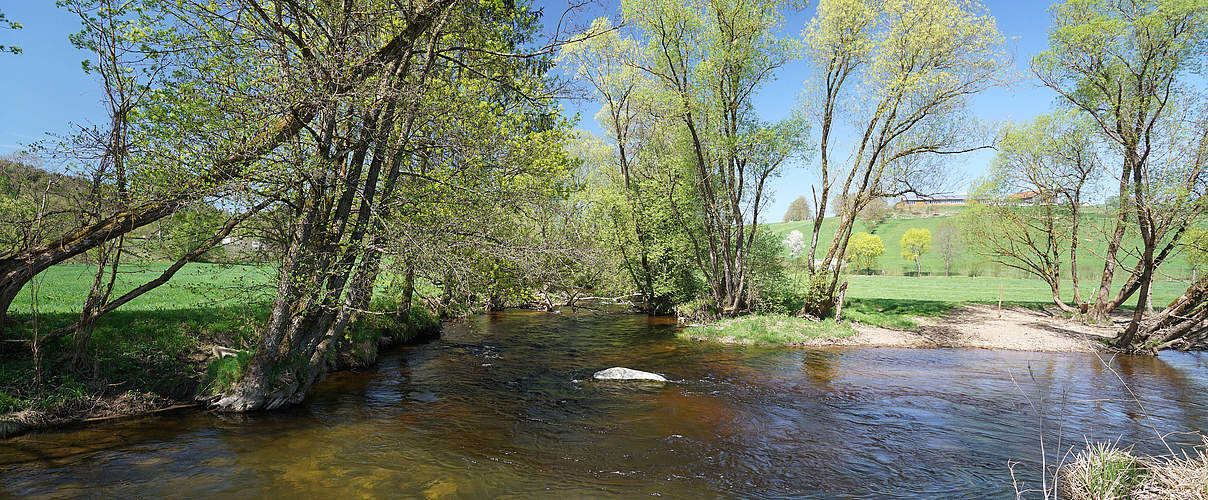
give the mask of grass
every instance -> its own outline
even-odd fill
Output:
[[[206,368],[206,382],[204,390],[211,394],[216,394],[231,387],[240,377],[250,361],[252,356],[252,350],[240,350],[233,356],[216,359],[209,363]]]
[[[961,304],[957,302],[922,300],[865,298],[867,299],[849,299],[842,312],[843,319],[853,321],[867,325],[903,330],[916,330],[918,326],[916,318],[923,317],[941,317],[946,315]]]
[[[852,336],[856,332],[850,325],[837,323],[831,319],[817,322],[785,315],[753,315],[736,318],[725,319],[713,324],[687,327],[679,330],[676,334],[682,338],[715,342],[757,345],[797,345],[806,344],[813,340],[829,338],[843,338]]]
[[[270,269],[263,266],[235,266],[191,263],[179,272],[172,281],[140,297],[102,318],[91,337],[89,368],[78,372],[66,368],[71,347],[70,336],[47,345],[42,356],[42,384],[36,384],[36,364],[25,348],[0,353],[0,413],[30,409],[56,412],[84,401],[127,392],[163,395],[174,398],[188,398],[209,380],[197,370],[206,344],[245,349],[253,346],[266,319],[273,289]],[[5,333],[8,337],[28,338],[33,334],[32,291],[37,290],[38,328],[41,335],[75,322],[80,306],[90,287],[93,267],[84,265],[59,265],[47,270],[17,298],[9,312],[15,323]],[[123,265],[114,291],[117,295],[157,276],[168,264]],[[212,374],[230,373],[225,367]]]
[[[1074,500],[1123,499],[1153,500],[1162,499],[1191,499],[1208,497],[1208,459],[1202,446],[1192,454],[1182,456],[1138,457],[1112,443],[1095,443],[1076,455],[1072,461],[1063,466],[1059,490],[1063,498]]]
[[[1146,478],[1147,472],[1139,460],[1126,450],[1118,448],[1110,443],[1096,443],[1076,455],[1073,461],[1065,467],[1066,496],[1074,500],[1111,499],[1129,498],[1131,494]]]
[[[36,384],[35,362],[22,343],[19,348],[0,349],[0,414],[29,409],[55,412],[102,398],[131,392],[187,399],[202,390],[215,391],[229,386],[240,375],[267,319],[275,287],[273,267],[262,265],[229,265],[192,263],[179,271],[171,281],[143,295],[102,318],[90,340],[90,368],[79,372],[67,369],[67,357],[71,350],[70,335],[46,346],[42,358],[43,384]],[[7,339],[28,338],[33,334],[33,290],[37,290],[38,327],[41,335],[76,321],[79,309],[91,283],[94,267],[85,265],[59,265],[45,271],[16,299],[9,313],[14,322],[5,333]],[[382,330],[406,339],[440,327],[424,308],[414,308],[410,325],[402,329],[390,317],[371,315],[348,332],[350,337],[360,338],[381,335]],[[115,296],[159,275],[168,264],[135,264],[122,266],[115,289]],[[205,362],[210,344],[242,350],[242,355]]]
[[[1004,305],[1021,306],[1034,308],[1051,306],[1053,302],[1048,286],[1038,279],[951,276],[885,276],[849,275],[844,277],[849,283],[847,298],[852,304],[871,299],[883,301],[903,301],[900,310],[914,309],[908,313],[915,316],[932,316],[933,309],[964,303],[997,303],[1001,295]],[[1152,297],[1157,308],[1178,297],[1187,287],[1186,283],[1170,281],[1154,282]],[[1084,300],[1089,299],[1097,283],[1081,283]],[[1067,301],[1072,299],[1071,284],[1066,282],[1064,297]],[[1137,302],[1133,298],[1125,307],[1130,307]]]

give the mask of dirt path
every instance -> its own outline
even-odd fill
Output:
[[[1019,308],[1004,308],[1000,313],[994,306],[973,304],[960,307],[947,316],[937,321],[923,321],[917,332],[903,331],[860,325],[856,325],[857,335],[844,339],[832,339],[824,345],[847,345],[926,348],[943,347],[958,347],[1059,352],[1091,352],[1105,349],[1104,341],[1115,335],[1115,328],[1089,326],[1072,320],[1053,316],[1041,311]]]

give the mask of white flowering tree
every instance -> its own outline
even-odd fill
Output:
[[[793,261],[799,260],[805,248],[805,243],[803,233],[798,230],[792,230],[783,241],[789,250]]]

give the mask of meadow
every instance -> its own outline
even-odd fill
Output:
[[[915,214],[898,212],[878,226],[874,234],[881,237],[886,251],[879,259],[874,271],[881,275],[900,276],[915,273],[915,264],[902,258],[900,241],[904,233],[911,228],[928,229],[933,235],[932,247],[921,259],[923,273],[932,276],[944,274],[944,262],[936,236],[940,227],[947,224],[959,229],[959,209],[947,208],[933,214]],[[1090,207],[1082,225],[1079,254],[1079,272],[1082,281],[1096,280],[1103,267],[1103,251],[1106,246],[1107,229],[1101,211]],[[951,261],[951,274],[962,276],[989,276],[1030,279],[1025,273],[990,261],[961,245]],[[1193,271],[1182,254],[1178,254],[1162,265],[1160,281],[1191,279]],[[808,241],[812,226],[812,221],[774,223],[761,226],[782,238],[793,230],[800,230]],[[829,217],[824,220],[820,232],[819,247],[825,249],[833,237],[837,221],[836,217]],[[1136,235],[1128,233],[1122,246],[1125,250],[1140,247],[1140,241]],[[864,222],[857,220],[855,232],[869,232],[869,226]]]

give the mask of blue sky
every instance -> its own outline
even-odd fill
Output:
[[[0,155],[13,152],[49,134],[68,131],[72,123],[91,124],[102,122],[104,117],[100,90],[92,76],[83,74],[79,63],[89,55],[70,46],[67,36],[78,29],[78,21],[50,0],[30,0],[21,2],[6,2],[2,9],[9,18],[25,25],[21,31],[0,30],[0,44],[18,44],[25,50],[21,55],[0,55]],[[1053,109],[1056,96],[1028,76],[1027,61],[1046,46],[1049,21],[1047,9],[1051,2],[1022,0],[986,1],[1015,57],[1016,70],[1023,78],[1013,87],[989,90],[973,101],[973,112],[982,122],[1024,121]],[[799,99],[805,80],[809,78],[810,68],[804,61],[797,61],[784,68],[758,95],[755,102],[757,110],[766,121],[784,118]],[[784,175],[773,183],[774,201],[763,220],[778,221],[789,202],[799,194],[807,194],[816,178],[812,164],[802,162],[788,166]],[[953,190],[963,191],[969,182],[983,173],[992,156],[991,151],[951,158],[951,168],[958,174]],[[577,101],[564,103],[566,113],[581,115],[580,127],[598,131],[592,120],[599,107],[595,103]],[[784,29],[786,35],[797,36],[813,13],[812,6],[787,17]],[[555,23],[568,4],[566,0],[538,0],[536,4],[544,9],[549,24]],[[609,0],[580,15],[579,22],[586,23],[592,15],[616,14],[616,1]]]

